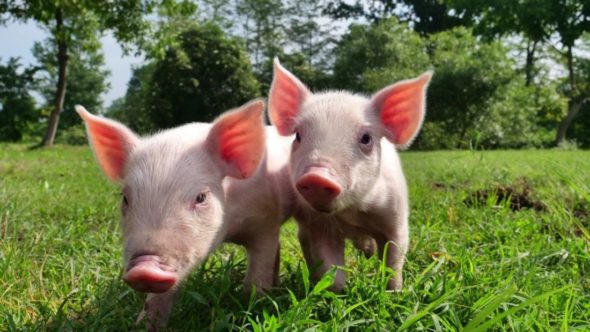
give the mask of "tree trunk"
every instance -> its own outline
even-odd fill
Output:
[[[565,118],[561,121],[559,125],[557,134],[555,144],[558,145],[566,138],[566,134],[568,129],[576,115],[578,114],[581,108],[585,101],[585,99],[576,99],[572,98],[568,104],[568,112]]]
[[[47,130],[42,143],[43,146],[49,147],[53,145],[57,130],[60,114],[63,108],[66,90],[67,67],[68,63],[68,56],[67,45],[63,35],[63,12],[58,8],[56,12],[56,28],[55,37],[57,42],[58,50],[57,58],[58,62],[58,79],[55,96],[54,108],[50,115]]]
[[[572,122],[575,117],[579,112],[582,106],[586,99],[586,97],[577,89],[574,72],[572,46],[568,46],[566,54],[567,58],[568,77],[572,95],[568,103],[568,112],[565,118],[561,120],[558,129],[556,137],[555,144],[558,145],[566,138],[567,131]]]
[[[536,47],[538,43],[538,41],[534,41],[528,40],[527,43],[526,55],[525,74],[525,86],[529,86],[533,83],[532,82],[534,75],[534,67]]]

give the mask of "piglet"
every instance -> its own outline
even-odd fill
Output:
[[[315,275],[316,280],[333,266],[344,266],[345,239],[353,239],[357,247],[370,254],[376,245],[379,253],[389,267],[395,271],[394,277],[388,282],[388,289],[397,290],[402,288],[402,271],[409,240],[408,218],[409,214],[407,187],[396,148],[406,148],[412,141],[421,127],[425,111],[425,91],[432,75],[429,71],[414,79],[402,81],[386,87],[369,99],[365,97],[342,91],[311,93],[306,86],[275,59],[273,81],[269,95],[269,115],[281,136],[295,135],[292,145],[290,161],[290,180],[296,191],[298,206],[294,214],[298,224],[298,235],[305,259],[310,267],[316,266]],[[345,278],[342,271],[338,269],[332,289],[339,292],[344,288]]]
[[[163,131],[150,137],[140,138],[119,122],[92,115],[79,105],[76,110],[85,122],[89,139],[98,163],[108,178],[122,185],[122,213],[123,253],[125,268],[123,280],[137,291],[148,293],[144,308],[137,321],[147,318],[149,330],[165,327],[171,311],[174,295],[189,272],[222,242],[229,241],[245,246],[248,254],[248,269],[244,282],[247,290],[253,285],[259,290],[269,290],[278,277],[279,247],[279,229],[282,222],[289,217],[292,200],[288,182],[288,159],[290,140],[278,135],[273,127],[265,127],[263,120],[264,102],[257,100],[223,114],[211,124],[194,123]]]

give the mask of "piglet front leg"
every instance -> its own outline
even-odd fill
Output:
[[[143,309],[136,321],[136,325],[140,325],[144,321],[146,322],[148,331],[160,331],[166,326],[171,314],[175,293],[176,295],[176,289],[172,289],[163,293],[149,293],[146,298]]]
[[[334,267],[344,266],[344,256],[345,244],[344,237],[324,229],[313,228],[307,222],[301,222],[298,224],[299,230],[299,240],[309,269],[312,270],[312,277],[315,282],[319,281],[324,274]],[[340,292],[344,289],[345,283],[345,276],[343,270],[337,270],[334,282],[330,289],[335,292]]]
[[[407,229],[402,229],[385,233],[378,237],[377,241],[380,258],[385,260],[386,266],[392,269],[395,273],[394,277],[389,280],[387,289],[391,290],[400,291],[403,285],[403,277],[402,273],[405,260],[405,256],[408,249],[409,238]]]
[[[257,293],[261,293],[270,290],[278,281],[280,248],[279,243],[279,230],[280,224],[275,228],[266,230],[257,234],[253,237],[245,244],[248,255],[248,268],[244,282],[245,290],[249,294],[252,286],[255,286]]]

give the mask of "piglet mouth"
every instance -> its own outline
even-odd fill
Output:
[[[179,277],[177,271],[169,266],[163,263],[160,256],[152,254],[139,254],[133,256],[129,262],[125,273],[123,279],[128,285],[139,292],[154,293],[162,293],[167,291],[173,287],[177,282]]]

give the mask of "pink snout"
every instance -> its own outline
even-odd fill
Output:
[[[132,259],[129,263],[127,271],[123,277],[123,280],[131,287],[139,292],[154,293],[162,293],[167,291],[174,286],[178,279],[177,273],[175,272],[165,270],[159,260],[159,257],[154,255],[143,255]]]
[[[342,189],[338,182],[327,167],[313,167],[309,167],[303,175],[296,181],[296,187],[299,193],[303,196],[305,200],[318,210],[326,210],[326,207],[329,207],[333,200],[341,193]]]

